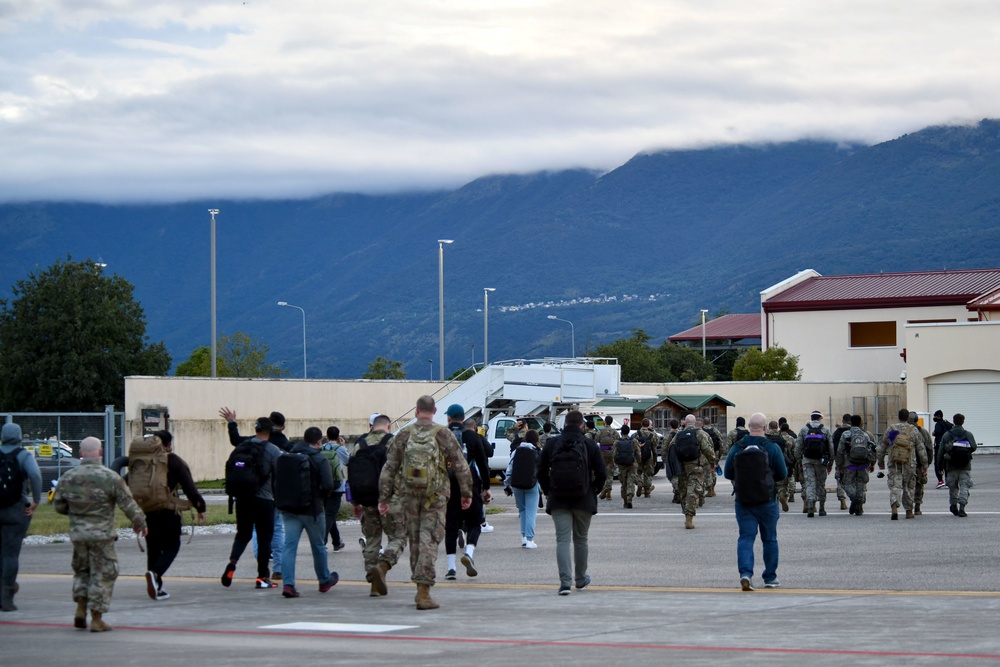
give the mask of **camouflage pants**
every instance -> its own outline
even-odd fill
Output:
[[[613,481],[614,473],[616,467],[613,460],[611,451],[607,450],[601,449],[601,453],[604,461],[607,472],[607,477],[603,491],[606,495],[610,496]]]
[[[818,461],[814,463],[809,461],[804,461],[802,465],[804,477],[804,493],[807,504],[816,502],[825,503],[826,497],[826,490],[825,486],[828,472],[826,467],[822,463]]]
[[[802,461],[798,459],[795,463],[793,470],[794,476],[794,480],[801,488],[802,493],[804,494],[805,488],[804,476],[803,469]]]
[[[446,511],[448,498],[441,494],[428,503],[424,496],[403,496],[400,503],[410,550],[411,581],[417,584],[435,585],[436,561],[438,555],[439,545],[445,534],[446,520]]]
[[[699,503],[703,500],[705,491],[704,484],[704,466],[697,464],[684,464],[684,471],[680,476],[680,487],[679,491],[681,498],[684,516],[695,516]]]
[[[964,505],[968,503],[970,490],[973,486],[970,470],[947,470],[945,474],[946,482],[948,487],[950,504],[959,504]]]
[[[377,507],[362,507],[361,525],[362,533],[366,541],[363,553],[365,568],[366,572],[376,567],[380,559],[386,561],[391,567],[397,564],[399,556],[405,548],[407,536],[402,513],[396,505],[390,505],[389,511],[384,517],[380,514]],[[386,547],[382,548],[383,534],[386,538]]]
[[[914,502],[917,507],[923,503],[924,492],[924,488],[928,481],[928,472],[926,468],[922,467],[918,467],[916,473],[914,495]]]
[[[638,475],[638,485],[637,494],[650,492],[653,486],[652,479],[655,473],[655,459],[651,459],[650,461],[640,465]]]
[[[72,591],[73,601],[87,600],[90,611],[105,613],[109,611],[114,584],[119,574],[119,568],[113,538],[108,540],[86,541],[73,541],[72,567],[74,574]]]
[[[706,492],[714,490],[716,485],[717,477],[715,466],[705,466],[704,483]]]
[[[887,473],[887,482],[890,493],[890,504],[898,507],[901,501],[905,510],[913,510],[916,475],[915,466],[902,464],[890,464]]]
[[[837,485],[836,492],[838,500],[844,500],[848,498],[845,487],[843,486],[842,479],[837,479]]]
[[[843,472],[841,482],[845,492],[850,500],[855,503],[865,504],[866,500],[866,496],[867,484],[869,480],[869,473],[867,469],[863,467],[857,470],[846,468]]]
[[[625,503],[631,503],[635,494],[635,488],[639,483],[639,473],[638,466],[634,465],[630,466],[619,466],[619,480],[621,484],[621,496]]]
[[[778,499],[787,501],[788,498],[794,493],[795,485],[793,477],[789,474],[785,479],[775,483],[775,487]]]

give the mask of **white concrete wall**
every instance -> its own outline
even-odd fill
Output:
[[[918,412],[929,412],[927,382],[942,374],[960,371],[1000,371],[1000,322],[975,322],[977,323],[909,325],[905,327],[905,343],[907,350],[907,393],[910,398],[908,408]]]
[[[954,319],[958,322],[965,322],[974,315],[963,306],[866,309],[767,313],[762,330],[764,348],[779,345],[798,357],[803,382],[867,381],[872,382],[900,382],[900,372],[907,367],[900,355],[906,343],[905,327],[908,320]],[[864,348],[850,348],[849,322],[895,321],[897,330],[896,345],[892,347]]]
[[[416,399],[423,394],[443,396],[447,391],[441,382],[401,380],[313,380],[291,379],[270,380],[217,378],[129,377],[126,381],[125,409],[129,439],[140,431],[140,409],[163,405],[170,413],[169,428],[174,435],[175,451],[188,462],[196,480],[219,479],[224,475],[224,465],[230,451],[225,421],[217,414],[222,405],[236,410],[241,433],[251,434],[253,420],[276,409],[286,416],[286,433],[290,437],[301,435],[308,426],[339,426],[343,433],[357,435],[368,431],[367,417],[374,412],[382,412],[393,418],[409,418]],[[628,395],[679,394],[717,394],[737,404],[729,413],[729,419],[759,411],[773,417],[786,416],[796,429],[808,420],[809,411],[816,409],[837,416],[851,410],[853,396],[898,395],[904,388],[898,381],[890,384],[866,383],[742,382],[726,383],[622,384],[622,391]]]

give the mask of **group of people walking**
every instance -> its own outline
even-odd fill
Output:
[[[753,590],[753,544],[759,532],[763,545],[765,587],[778,587],[777,519],[794,500],[796,477],[802,481],[803,513],[826,516],[826,477],[835,469],[841,508],[858,517],[864,514],[869,473],[886,471],[892,520],[919,516],[929,466],[933,463],[939,486],[948,485],[951,513],[966,518],[976,440],[957,413],[949,423],[938,410],[933,435],[917,423],[916,414],[904,409],[877,442],[858,415],[844,415],[841,425],[831,434],[817,410],[794,436],[785,420],[774,421],[757,412],[723,436],[709,423],[689,414],[661,437],[646,419],[636,432],[615,428],[612,420],[591,434],[580,411],[567,412],[563,432],[527,430],[521,421],[508,435],[512,451],[504,482],[518,507],[522,548],[534,549],[536,513],[541,504],[554,523],[560,596],[589,587],[587,535],[600,499],[611,500],[612,472],[617,467],[625,510],[639,497],[650,497],[658,450],[689,530],[705,497],[713,496],[717,470],[733,483],[738,528],[737,558],[742,590]],[[437,409],[433,397],[423,396],[416,401],[415,421],[392,435],[389,416],[372,414],[369,431],[349,451],[337,428],[309,427],[299,442],[292,443],[283,435],[284,417],[279,412],[255,420],[253,436],[239,435],[233,410],[222,408],[233,449],[226,465],[226,491],[236,515],[236,534],[220,582],[229,587],[246,546],[255,543],[257,589],[281,588],[284,598],[298,598],[295,564],[301,533],[307,534],[320,594],[329,591],[340,579],[328,566],[326,543],[332,538],[334,551],[344,549],[335,519],[344,495],[361,521],[364,566],[372,598],[388,595],[387,576],[408,545],[417,610],[437,609],[430,591],[435,582],[439,542],[446,540],[447,579],[455,579],[459,561],[470,578],[478,575],[474,555],[490,500],[489,444],[458,404],[446,409],[447,427],[434,422]],[[52,500],[57,513],[69,514],[76,627],[97,632],[111,630],[105,619],[117,573],[114,520],[116,506],[130,518],[133,530],[147,538],[147,592],[154,601],[169,599],[162,578],[180,551],[180,512],[193,508],[202,523],[206,506],[184,461],[172,452],[172,434],[159,431],[132,441],[128,455],[104,468],[101,442],[92,436],[80,442],[81,465],[63,474]],[[2,610],[14,611],[20,546],[40,499],[41,479],[33,454],[22,448],[20,426],[4,424],[0,449],[0,536],[2,540]],[[128,482],[118,473],[128,468]]]

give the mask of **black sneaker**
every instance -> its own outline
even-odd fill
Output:
[[[169,593],[162,589],[158,589],[156,592],[156,596],[154,599],[157,601],[163,601],[169,599],[170,597]]]
[[[294,586],[285,584],[283,587],[282,596],[286,598],[300,598],[300,593],[296,590]]]
[[[579,590],[582,590],[588,587],[591,583],[591,579],[590,575],[586,575],[584,582],[581,584],[576,584],[576,588]]]
[[[224,587],[228,587],[231,585],[234,573],[236,569],[236,565],[231,562],[226,565],[225,571],[221,577],[221,582]]]
[[[478,572],[476,568],[472,557],[465,553],[459,561],[466,567],[467,576],[474,577],[478,575]]]
[[[571,591],[570,587],[568,586],[561,586],[558,590],[558,595],[563,596],[565,596],[570,595]]]
[[[151,599],[156,600],[157,596],[158,584],[156,580],[156,574],[152,571],[147,571],[145,576],[147,587],[147,594]]]
[[[457,579],[457,574],[455,570],[453,569],[449,569],[445,575],[445,579],[448,580],[452,581]]]
[[[335,553],[340,552],[341,552],[346,548],[346,544],[345,544],[341,542],[341,543],[335,546],[333,550]]]

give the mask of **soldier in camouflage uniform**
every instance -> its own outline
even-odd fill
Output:
[[[710,437],[702,430],[696,428],[696,419],[694,415],[686,415],[684,422],[684,430],[693,430],[700,450],[700,457],[696,460],[682,463],[682,471],[680,475],[680,491],[685,519],[685,528],[690,529],[695,528],[693,521],[697,508],[704,503],[704,474],[706,466],[714,468],[716,462],[714,450]],[[678,437],[675,435],[674,445]]]
[[[74,572],[73,599],[78,603],[73,626],[86,629],[86,614],[89,606],[91,614],[91,632],[99,632],[111,630],[101,617],[109,610],[114,583],[119,573],[114,543],[116,536],[114,522],[116,506],[121,508],[132,522],[134,531],[145,536],[147,532],[144,514],[134,500],[123,478],[101,464],[102,445],[96,437],[86,437],[80,444],[81,464],[63,475],[55,491],[53,505],[57,513],[70,515],[69,533],[73,546],[72,568]]]
[[[861,428],[862,419],[860,415],[854,415],[849,417],[850,428],[842,433],[835,454],[837,468],[840,474],[840,480],[845,492],[850,500],[849,513],[858,516],[863,515],[863,506],[866,501],[866,491],[870,473],[875,463],[875,450],[873,437]],[[850,458],[853,439],[856,435],[862,435],[868,444],[868,454],[866,459],[862,462],[859,456],[856,461]]]
[[[746,422],[744,417],[741,416],[736,418],[736,426],[727,433],[725,440],[724,450],[725,448],[724,456],[728,454],[729,449],[737,442],[747,435],[749,435],[749,431],[746,427]]]
[[[928,466],[918,467],[916,474],[914,495],[914,514],[918,516],[922,515],[921,508],[924,495],[924,488],[928,481]],[[933,438],[929,432],[918,424],[918,417],[916,412],[910,411],[908,421],[921,435],[928,461],[934,461],[934,455]]]
[[[387,513],[381,514],[377,505],[367,506],[356,504],[354,510],[356,516],[360,516],[362,533],[364,537],[363,554],[366,578],[371,585],[370,597],[378,597],[387,595],[386,574],[396,563],[406,544],[406,529],[402,512],[397,505],[392,505]],[[371,421],[371,431],[364,436],[364,444],[370,447],[379,447],[382,440],[389,432],[390,420],[388,416],[380,414]],[[387,540],[383,548],[383,534]]]
[[[709,419],[704,419],[700,428],[708,434],[713,445],[713,449],[717,461],[724,461],[728,448],[725,446],[723,437]],[[716,493],[715,488],[718,476],[716,466],[709,466],[705,472],[705,479],[706,497],[715,497]]]
[[[793,450],[793,468],[789,471],[789,475],[792,479],[788,501],[791,503],[795,501],[796,484],[798,484],[798,488],[804,491],[802,465],[801,459],[797,457]],[[780,417],[778,421],[779,427],[779,431],[783,437],[787,435],[795,439],[795,435],[785,417]],[[807,511],[803,499],[803,513]]]
[[[609,416],[604,419],[604,426],[595,433],[593,438],[599,446],[607,471],[607,478],[604,487],[599,495],[600,499],[610,500],[614,473],[616,467],[612,458],[612,451],[614,444],[618,439],[620,434],[613,426],[613,418]]]
[[[510,447],[510,451],[512,454],[514,450],[524,439],[528,430],[526,423],[518,418],[514,425],[507,428],[505,435],[506,439],[511,443]]]
[[[795,457],[801,461],[805,480],[805,487],[803,491],[805,509],[809,518],[815,517],[817,501],[819,505],[819,516],[826,516],[825,504],[826,500],[826,482],[828,474],[833,471],[834,457],[830,431],[822,423],[823,414],[815,409],[811,414],[810,421],[801,428],[796,439]],[[818,458],[805,455],[811,449],[810,444],[822,439],[817,448],[821,450]]]
[[[901,408],[898,414],[900,422],[893,424],[881,438],[876,453],[879,470],[885,470],[885,454],[890,453],[890,468],[887,475],[887,482],[890,490],[891,520],[898,520],[898,510],[901,500],[906,512],[906,519],[914,518],[914,494],[917,469],[927,467],[928,461],[921,434],[914,426],[908,423],[909,411],[905,408]],[[893,440],[899,435],[889,436],[892,432],[906,433],[909,440],[909,452],[908,461],[893,463],[890,450],[894,449]]]
[[[851,428],[851,414],[843,413],[841,425],[833,432],[831,439],[834,451],[834,461],[837,460],[839,453],[839,447],[843,434]],[[848,496],[842,482],[842,477],[840,467],[835,474],[835,479],[837,484],[836,491],[837,497],[840,501],[842,510],[848,509],[847,501]]]
[[[665,476],[670,483],[672,488],[672,503],[677,504],[681,503],[679,492],[679,466],[675,466],[671,465],[670,452],[670,448],[676,433],[680,426],[678,419],[671,419],[668,423],[668,432],[663,436],[661,448],[661,458]]]
[[[651,457],[643,463],[640,449],[639,458],[639,484],[636,495],[644,495],[647,499],[655,488],[652,482],[652,478],[655,474],[657,458],[656,453],[660,438],[652,426],[652,421],[645,417],[641,423],[641,427],[636,434],[637,445],[642,446],[642,440],[648,441],[651,448]]]
[[[439,604],[430,597],[430,588],[435,582],[435,570],[439,544],[445,533],[446,511],[451,489],[448,468],[452,470],[459,484],[462,510],[471,507],[473,488],[472,475],[458,442],[448,428],[433,422],[433,417],[436,412],[435,401],[431,396],[421,396],[417,401],[415,410],[416,422],[401,429],[389,443],[386,462],[379,479],[379,511],[384,517],[395,502],[401,508],[405,521],[410,550],[411,580],[417,585],[416,604],[419,610],[439,608]],[[431,452],[425,460],[418,462],[415,456],[422,451]]]
[[[553,436],[553,426],[551,422],[546,422],[543,426],[541,433],[539,433],[539,442],[536,449],[541,449],[548,438]]]
[[[765,437],[775,443],[781,449],[785,459],[786,469],[790,470],[789,462],[793,459],[795,440],[790,433],[782,433],[777,422],[773,420],[768,423]],[[791,475],[787,475],[783,480],[775,482],[775,489],[782,511],[788,512],[788,497],[794,489],[794,482]]]
[[[621,484],[621,494],[624,509],[632,509],[632,501],[634,497],[635,488],[638,483],[638,471],[640,463],[640,457],[638,443],[634,437],[630,437],[628,425],[624,425],[617,440],[612,447],[611,458],[617,466],[619,471],[619,480]],[[632,463],[618,462],[623,455],[622,448],[626,443],[631,449]]]

